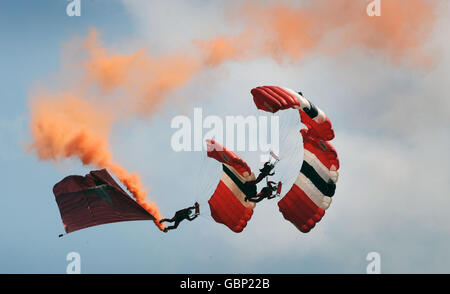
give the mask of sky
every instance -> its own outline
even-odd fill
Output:
[[[450,103],[447,97],[449,92],[450,44],[446,34],[450,14],[448,1],[431,1],[438,9],[429,33],[419,43],[428,62],[418,62],[415,53],[400,46],[400,56],[384,43],[395,45],[398,35],[391,36],[386,31],[386,42],[371,42],[345,30],[352,22],[342,27],[343,32],[328,31],[317,46],[300,56],[265,54],[234,56],[213,66],[202,68],[144,115],[126,107],[133,104],[134,87],[116,95],[124,102],[123,112],[107,131],[110,153],[127,169],[138,173],[151,201],[155,201],[164,216],[170,216],[177,210],[199,201],[204,211],[221,175],[221,165],[206,157],[204,152],[174,152],[170,144],[174,129],[170,127],[172,118],[180,114],[193,118],[194,108],[201,107],[205,116],[266,115],[254,107],[249,90],[259,85],[278,85],[301,91],[330,117],[336,134],[333,144],[338,152],[341,164],[340,175],[332,205],[321,222],[308,234],[301,233],[280,214],[275,200],[265,201],[258,205],[244,232],[236,235],[226,227],[213,221],[206,213],[193,222],[182,222],[178,230],[165,234],[147,221],[115,223],[86,229],[57,238],[64,230],[52,190],[53,185],[69,174],[84,175],[96,167],[81,164],[80,159],[44,160],[27,147],[33,140],[31,103],[39,89],[54,91],[70,89],[85,77],[72,70],[78,59],[67,57],[67,49],[96,31],[103,48],[126,55],[143,49],[157,57],[172,52],[192,53],[196,41],[239,32],[246,23],[231,13],[239,1],[122,1],[82,0],[81,17],[67,17],[65,0],[28,1],[2,1],[0,8],[0,34],[2,41],[0,60],[1,99],[0,118],[0,177],[3,190],[0,208],[0,273],[66,273],[68,252],[79,252],[83,273],[364,273],[368,264],[366,257],[369,252],[380,253],[382,273],[449,273],[450,259],[448,173],[450,138]],[[280,112],[281,161],[276,172],[287,188],[294,181],[302,162],[302,146],[297,112]],[[165,72],[164,61],[160,72],[146,72],[125,86],[144,86]],[[89,97],[108,108],[116,96],[97,91]],[[238,152],[255,171],[260,164],[258,152]],[[287,5],[305,4],[309,1],[281,1]],[[274,1],[252,2],[265,7]],[[331,54],[329,49],[340,47]]]

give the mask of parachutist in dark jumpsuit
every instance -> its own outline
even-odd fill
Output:
[[[250,185],[254,184],[255,185],[262,181],[265,178],[269,176],[273,176],[275,173],[273,172],[271,173],[275,166],[274,164],[270,163],[270,161],[269,161],[265,163],[263,168],[261,170],[260,168],[260,173],[256,179],[256,180],[248,182],[249,186]]]
[[[253,197],[245,197],[245,201],[249,201],[257,203],[261,201],[266,198],[268,199],[272,199],[276,197],[276,195],[277,194],[273,193],[277,191],[277,186],[275,185],[276,183],[272,181],[268,181],[267,184],[267,186],[261,189],[260,193]]]
[[[165,218],[160,220],[159,223],[168,222],[175,222],[175,224],[171,226],[164,228],[164,232],[166,232],[170,230],[175,229],[178,227],[179,223],[185,219],[191,221],[198,217],[199,213],[199,204],[196,202],[194,206],[190,207],[177,211],[172,219],[169,219]],[[191,214],[192,210],[196,210],[193,216],[191,216]]]
[[[252,181],[245,183],[247,187],[246,192],[245,201],[258,202],[266,198],[270,199],[277,197],[272,193],[277,190],[277,186],[273,186],[274,182],[270,181],[267,181],[267,186],[265,187],[257,194],[257,190],[256,185],[264,179],[275,174],[272,170],[276,166],[269,161],[264,164],[264,168],[260,169],[260,173],[256,179]]]

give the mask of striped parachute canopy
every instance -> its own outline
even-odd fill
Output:
[[[213,140],[207,140],[207,153],[208,157],[213,158],[222,163],[223,170],[220,181],[214,193],[208,202],[211,210],[211,215],[216,222],[224,224],[236,233],[242,232],[246,226],[252,215],[256,203],[250,202],[244,200],[246,194],[250,188],[244,184],[250,181],[255,180],[255,176],[246,162],[233,152],[228,150],[221,144]]]
[[[115,181],[107,171],[106,169],[92,171],[85,176],[73,175],[67,177],[54,185],[53,192],[59,209],[66,233],[69,233],[89,227],[111,223],[127,221],[148,220],[156,221],[154,216],[148,212],[125,192]]]
[[[265,111],[274,113],[280,110],[291,109],[298,109],[301,121],[307,128],[301,130],[304,148],[304,160],[297,178],[290,190],[278,203],[279,209],[285,219],[291,222],[302,232],[307,233],[321,220],[332,201],[338,177],[339,161],[336,151],[332,145],[328,142],[334,138],[334,131],[329,119],[322,110],[318,108],[301,94],[290,89],[274,86],[263,86],[250,90],[257,108]]]

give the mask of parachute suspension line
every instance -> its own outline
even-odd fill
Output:
[[[199,175],[200,185],[197,185],[197,191],[198,189],[197,197],[200,197],[200,195],[203,195],[206,186],[208,182],[207,181],[208,174],[207,167],[207,158],[204,154],[204,152],[203,150],[201,155],[200,153],[201,158],[200,160],[200,164],[198,165],[199,169],[197,173]]]
[[[302,124],[298,110],[293,111],[289,112],[292,113],[289,118],[289,128],[291,129],[295,129],[295,131],[298,135],[299,133],[301,128],[303,128],[303,124]],[[287,132],[286,136],[290,135]],[[300,134],[299,137],[301,137]]]
[[[215,223],[215,222],[210,215],[205,215],[201,213],[198,215],[203,219],[209,222],[214,223]]]
[[[297,111],[287,111],[282,115],[280,115],[280,148],[279,152],[280,162],[277,164],[278,168],[276,172],[276,175],[283,184],[284,189],[282,191],[280,197],[282,197],[286,193],[291,181],[296,179],[292,179],[293,170],[286,168],[293,163],[297,162],[301,156],[302,152],[297,148],[301,145],[300,124],[300,118]],[[300,168],[300,164],[296,170]]]
[[[200,209],[200,213],[198,215],[202,217],[206,217],[211,215],[206,211],[209,211],[208,207],[208,203],[207,201],[197,200],[198,204],[199,202]]]
[[[217,171],[217,166],[215,166],[215,162],[211,159],[206,156],[206,151],[202,151],[200,162],[197,166],[198,184],[195,189],[195,200],[199,203],[200,207],[200,212],[199,216],[208,220],[212,222],[212,217],[210,216],[208,200],[214,192],[214,189],[216,185],[216,179],[211,180],[211,176]]]
[[[210,191],[212,187],[211,180],[207,177],[209,177],[211,173],[209,169],[210,169],[210,165],[208,163],[209,158],[205,155],[206,153],[202,151],[200,162],[198,168],[197,175],[199,175],[199,185],[196,186],[196,191],[195,196],[196,202],[198,202],[200,206],[200,212],[199,216],[205,220],[212,221],[211,219],[210,213],[208,213],[209,209],[209,205],[207,199],[212,195],[207,195],[208,191]]]
[[[208,191],[210,191],[212,187],[215,183],[211,185],[211,180],[208,178],[211,173],[210,170],[210,166],[208,163],[208,158],[202,154],[201,157],[200,162],[197,166],[197,173],[199,181],[198,180],[199,185],[196,186],[195,191],[195,200],[199,203],[200,209],[200,213],[197,215],[206,221],[214,223],[210,214],[209,209],[209,205],[207,199],[212,195],[207,195]]]
[[[299,133],[300,129],[298,127],[300,122],[299,117],[300,116],[296,115],[290,114],[294,112],[289,112],[282,116],[278,116],[282,119],[282,125],[280,126],[280,130],[286,130],[282,136],[281,142],[286,142],[287,138],[291,136],[292,128],[296,128]]]
[[[200,160],[200,164],[197,165],[197,169],[196,173],[199,177],[200,182],[199,180],[200,185],[195,186],[195,200],[201,204],[200,197],[202,190],[201,192],[200,186],[203,184],[204,180],[204,167],[205,163],[203,158],[201,159]]]
[[[208,198],[212,195],[212,193],[211,189],[212,189],[214,184],[216,184],[212,182],[210,178],[213,173],[211,170],[211,166],[208,162],[209,158],[206,156],[206,152],[205,151],[202,155],[201,164],[201,168],[199,172],[200,176],[200,183],[198,187],[199,192],[197,196],[200,201],[204,201],[206,199],[210,199]],[[210,191],[211,195],[207,195]]]

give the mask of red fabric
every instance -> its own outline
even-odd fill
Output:
[[[216,190],[211,198],[208,202],[210,206],[211,215],[216,222],[224,224],[228,227],[233,231],[237,233],[242,232],[244,228],[245,228],[253,213],[253,210],[245,207],[242,204],[234,195],[231,190],[227,186],[221,180]]]
[[[294,224],[301,232],[306,233],[310,231],[315,225],[315,224],[321,220],[325,213],[324,210],[316,206],[312,200],[307,196],[301,188],[294,184],[289,192],[278,202],[279,210],[283,214],[284,218]]]
[[[254,102],[258,109],[274,113],[280,110],[285,109],[292,108],[301,104],[298,98],[287,92],[281,88],[276,86],[261,86],[263,87],[258,87],[251,90],[251,94],[253,95]]]
[[[300,119],[301,117],[301,122],[306,126],[307,126],[309,134],[319,139],[320,140],[329,141],[335,138],[335,134],[330,120],[327,115],[326,118],[323,122],[319,123],[318,123],[313,119],[310,118],[304,111],[299,109]]]
[[[320,140],[310,134],[310,130],[302,129],[301,132],[303,139],[304,150],[305,149],[316,155],[316,156],[321,162],[324,165],[329,169],[334,165],[337,171],[340,167],[339,163],[339,159],[336,151],[332,144],[326,141]]]
[[[222,163],[232,166],[241,176],[246,177],[252,174],[251,169],[245,161],[233,152],[226,149],[226,147],[217,142],[213,140],[206,140],[207,144],[207,157],[213,158]]]
[[[276,113],[277,111],[292,108],[297,108],[300,106],[300,102],[298,98],[281,87],[273,86],[261,86],[251,90],[254,102],[257,108],[268,112]],[[306,114],[303,109],[299,109],[302,123],[306,125],[310,131],[311,136],[314,136],[322,140],[328,141],[333,139],[335,135],[330,121],[327,116],[323,122],[318,123]]]
[[[66,232],[68,233],[89,227],[104,224],[124,221],[147,220],[154,220],[156,219],[130,197],[127,194],[114,180],[104,168],[103,170],[93,171],[84,177],[75,175],[67,177],[54,186],[53,192],[60,211],[61,216]]]

